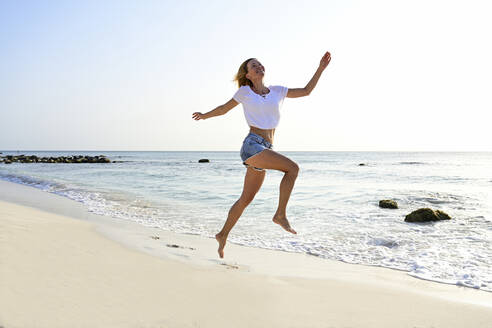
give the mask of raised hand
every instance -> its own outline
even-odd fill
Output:
[[[195,120],[198,120],[205,119],[204,116],[205,115],[199,112],[195,112],[192,114],[192,118]]]
[[[328,52],[326,52],[323,56],[321,60],[320,61],[320,68],[323,70],[327,67],[331,60],[331,54]]]

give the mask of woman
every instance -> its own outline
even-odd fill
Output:
[[[196,120],[206,119],[225,114],[240,103],[243,104],[244,114],[250,128],[250,132],[246,137],[240,152],[243,163],[247,168],[242,194],[229,211],[227,219],[221,231],[215,236],[219,244],[218,252],[221,259],[224,255],[223,251],[229,233],[239,218],[261,187],[265,176],[265,169],[272,169],[284,172],[284,176],[280,184],[280,192],[278,208],[272,220],[290,233],[297,234],[291,227],[286,215],[286,207],[299,170],[298,164],[288,158],[272,150],[274,133],[280,118],[279,109],[285,97],[294,98],[308,96],[316,85],[322,73],[332,59],[330,53],[326,52],[321,59],[320,64],[313,77],[305,87],[292,89],[280,86],[274,86],[266,87],[263,82],[265,68],[257,59],[251,58],[242,63],[235,78],[238,84],[239,88],[233,97],[226,103],[204,114],[196,112],[191,116]]]

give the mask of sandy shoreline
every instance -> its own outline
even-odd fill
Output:
[[[0,325],[6,328],[17,327],[489,327],[492,320],[492,293],[420,280],[394,270],[353,265],[297,254],[257,249],[228,244],[225,262],[216,257],[216,243],[213,239],[196,236],[180,235],[88,213],[82,205],[71,200],[26,186],[0,181]]]

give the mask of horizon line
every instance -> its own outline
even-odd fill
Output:
[[[4,150],[0,149],[0,153],[5,152],[240,152],[237,150],[86,150],[82,149],[74,150],[75,149],[67,150],[29,150],[25,149],[21,150]],[[492,150],[282,150],[279,152],[430,152],[453,153],[461,153],[480,152],[487,153],[492,152]]]

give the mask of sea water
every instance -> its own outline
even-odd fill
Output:
[[[298,235],[288,234],[271,220],[278,204],[279,186],[283,173],[268,170],[261,189],[229,235],[229,242],[248,246],[303,253],[323,258],[403,270],[414,277],[492,291],[492,153],[372,152],[284,152],[300,165],[300,172],[287,209],[288,218]],[[196,234],[212,238],[222,227],[230,207],[241,195],[245,171],[237,152],[19,152],[3,151],[3,155],[69,156],[74,155],[105,155],[115,163],[80,164],[16,163],[0,165],[0,179],[30,185],[83,203],[92,212],[174,232]],[[403,222],[405,215],[423,206],[443,210],[451,216],[453,220],[421,224]],[[384,209],[377,207],[380,199],[392,199],[398,201],[399,209]],[[210,159],[210,163],[197,163],[200,158]]]

